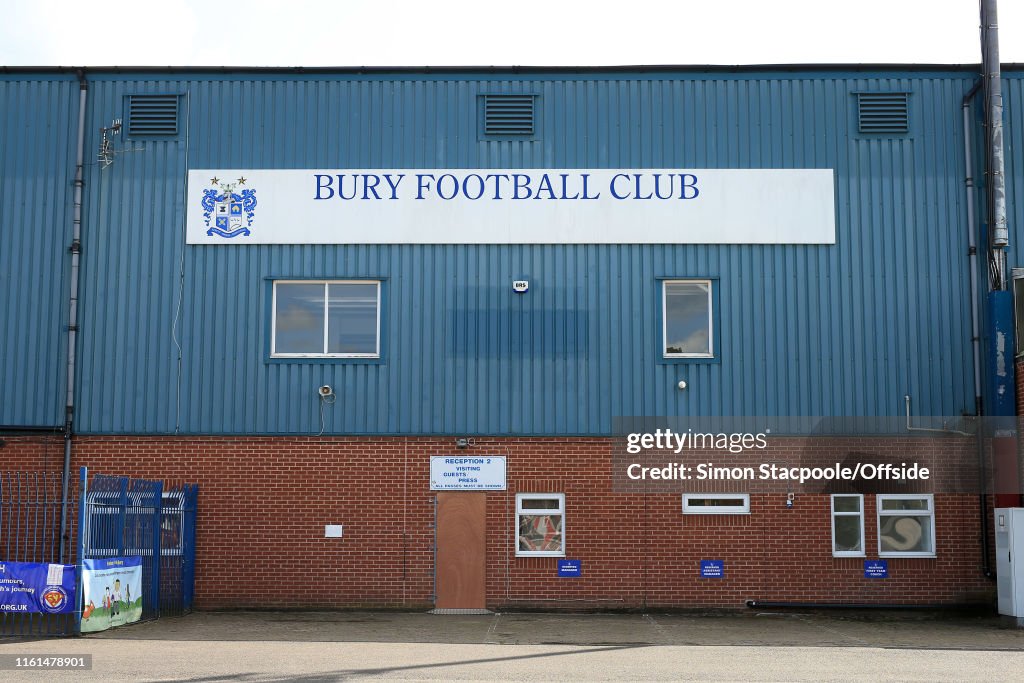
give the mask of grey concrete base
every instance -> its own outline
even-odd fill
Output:
[[[436,608],[429,611],[430,614],[441,615],[486,615],[493,614],[493,612],[487,609],[455,608]]]
[[[1024,629],[1024,617],[1017,617],[1006,615],[999,615],[1000,624],[1004,628]]]

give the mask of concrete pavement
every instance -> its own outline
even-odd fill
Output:
[[[91,653],[94,659],[92,672],[13,672],[12,680],[308,681],[371,678],[390,680],[739,680],[762,681],[883,680],[947,681],[952,680],[1019,681],[1024,671],[1024,632],[1004,628],[993,618],[907,613],[834,614],[752,612],[702,615],[654,614],[562,614],[438,615],[383,612],[223,612],[164,619],[78,639],[0,643],[0,653],[49,654]]]

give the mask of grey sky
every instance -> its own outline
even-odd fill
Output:
[[[115,3],[86,0],[0,0],[0,65],[254,65],[258,66],[467,65],[723,64],[833,62],[978,63],[978,0],[700,0],[604,2],[597,0],[519,0],[514,3],[454,0],[414,1],[313,0],[225,2],[170,0]],[[1000,0],[1002,62],[1024,61],[1024,1]]]

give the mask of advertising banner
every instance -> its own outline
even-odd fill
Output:
[[[0,562],[0,613],[47,613],[56,614],[73,612],[75,604],[75,567],[71,565],[39,563]]]
[[[142,565],[140,556],[99,559],[87,559],[83,561],[82,585],[83,607],[81,631],[86,632],[100,631],[140,620],[142,612]]]
[[[835,244],[834,174],[833,169],[213,169],[188,171],[187,244],[729,244]]]

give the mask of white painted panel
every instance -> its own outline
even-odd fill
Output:
[[[224,169],[189,171],[187,222],[188,244],[547,244],[570,243],[756,244],[833,244],[835,240],[835,205],[832,169],[547,169],[256,170]]]

